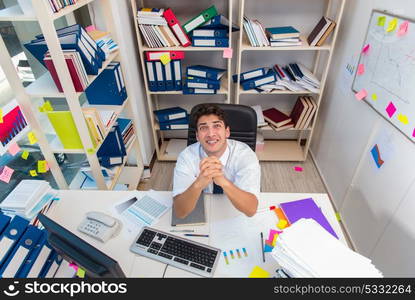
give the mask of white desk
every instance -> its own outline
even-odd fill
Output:
[[[101,211],[110,215],[113,204],[129,197],[133,193],[144,195],[146,191],[91,191],[61,190],[58,197],[61,199],[47,212],[48,216],[78,236],[118,261],[127,277],[164,277],[186,277],[198,277],[190,273],[170,266],[166,268],[165,264],[137,255],[128,250],[135,238],[121,233],[104,244],[97,241],[78,231],[76,229],[87,211]],[[270,228],[276,228],[277,219],[273,212],[269,211],[269,207],[284,202],[297,200],[312,197],[323,212],[342,242],[347,245],[345,238],[328,197],[326,194],[280,193],[261,193],[259,201],[258,213],[251,219],[243,215],[233,207],[225,196],[213,195],[207,195],[205,202],[208,224],[201,226],[194,226],[195,233],[209,234],[210,238],[198,237],[191,237],[197,241],[223,249],[214,243],[218,236],[211,235],[218,231],[218,225],[222,234],[227,234],[227,228],[221,228],[219,224],[226,224],[230,220],[241,219],[246,226],[240,232],[253,240],[249,247],[256,253],[255,257],[250,257],[251,261],[267,270],[272,274],[279,267],[276,262],[267,252],[266,257],[266,263],[262,262],[260,238],[260,231],[264,233],[264,241],[267,237]],[[167,232],[175,228],[170,226],[171,220],[171,211],[168,211],[154,227]],[[230,276],[224,267],[220,263],[214,275],[220,277]],[[172,192],[157,192],[169,198]],[[247,277],[246,270],[241,274],[234,277]],[[276,220],[270,219],[271,215]],[[247,268],[252,269],[251,264]],[[173,233],[178,235],[182,233]]]

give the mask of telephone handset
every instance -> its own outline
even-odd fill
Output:
[[[85,217],[81,223],[78,227],[78,230],[104,243],[117,234],[119,230],[120,226],[120,222],[116,219],[103,213],[99,212],[88,212]]]

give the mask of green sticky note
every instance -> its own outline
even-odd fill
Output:
[[[76,275],[80,278],[85,278],[85,270],[81,269],[83,268],[78,268],[77,273]]]
[[[383,26],[385,25],[386,17],[384,16],[380,16],[379,18],[378,16],[378,21],[377,25],[380,26],[384,27]]]
[[[88,148],[87,151],[88,154],[94,154],[95,153],[95,149],[93,148]]]
[[[32,131],[28,133],[28,137],[30,144],[35,144],[37,141],[37,139],[34,133]]]
[[[409,123],[408,117],[407,116],[402,114],[398,114],[398,116],[397,117],[400,122],[406,125]]]
[[[394,18],[389,22],[388,27],[386,31],[389,32],[387,33],[394,31],[396,28],[398,22],[397,18]]]
[[[160,56],[160,60],[164,65],[168,64],[171,60],[171,59],[169,54],[164,54]]]
[[[376,93],[373,93],[371,97],[373,101],[377,101],[378,97]]]
[[[36,170],[30,170],[29,172],[32,177],[38,176],[37,175],[37,174]]]
[[[339,212],[335,212],[337,213],[335,214],[338,221],[340,222],[341,221],[341,217]]]
[[[45,160],[39,160],[37,165],[38,169],[38,173],[46,173],[47,171],[47,164]]]
[[[23,150],[22,156],[21,154],[22,159],[27,160],[28,156],[29,156],[29,152],[25,150],[24,152]]]

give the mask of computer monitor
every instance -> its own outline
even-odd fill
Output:
[[[39,214],[38,218],[47,231],[49,244],[67,261],[76,263],[81,268],[85,270],[85,274],[87,277],[110,278],[122,278],[126,277],[117,261],[108,256],[71,232],[49,218],[42,214]]]

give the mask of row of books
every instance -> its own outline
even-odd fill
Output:
[[[280,111],[276,108],[272,108],[263,110],[263,117],[270,127],[276,131],[280,131],[285,130],[292,128],[297,129],[307,129],[311,123],[313,117],[317,109],[317,105],[315,101],[312,97],[303,96],[298,98],[290,114],[288,115]]]
[[[186,70],[186,80],[183,87],[183,94],[216,94],[220,88],[221,80],[226,71],[225,69],[216,68],[202,65],[196,65],[194,66],[188,66]]]
[[[0,277],[5,278],[50,278],[54,276],[60,265],[63,259],[51,246],[47,241],[47,234],[46,230],[42,230],[33,225],[30,225],[28,220],[17,215],[12,218],[4,214],[0,213],[0,243],[1,247],[0,260]]]
[[[186,110],[180,107],[172,107],[170,108],[162,109],[153,111],[153,112],[161,130],[175,130],[188,129],[189,120],[189,116]]]
[[[52,12],[56,13],[57,12],[66,7],[70,5],[72,5],[76,4],[78,0],[48,0],[48,2],[52,10]]]

